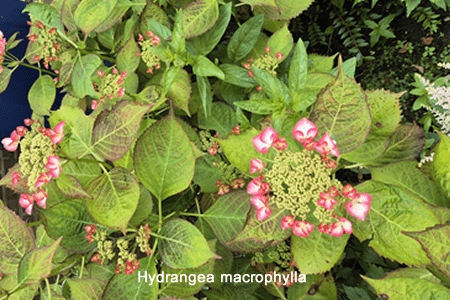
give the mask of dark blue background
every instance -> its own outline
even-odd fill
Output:
[[[9,136],[16,127],[23,125],[23,119],[31,117],[32,112],[27,99],[28,92],[34,82],[39,77],[39,71],[22,66],[19,66],[13,73],[9,84],[6,90],[0,94],[0,139]],[[0,14],[0,29],[3,33],[7,41],[11,35],[18,31],[20,32],[16,39],[25,39],[18,46],[10,51],[14,55],[20,59],[24,56],[28,40],[26,37],[29,31],[29,25],[25,22],[29,21],[28,13],[21,14],[27,3],[16,0],[3,0],[1,5]]]

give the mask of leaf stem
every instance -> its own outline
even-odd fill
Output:
[[[48,294],[48,299],[52,300],[50,299],[52,299],[51,292],[50,283],[47,277],[43,280],[45,280],[47,288]]]
[[[203,214],[193,213],[188,213],[180,212],[180,215],[191,216],[203,217]]]
[[[21,62],[20,65],[25,66],[30,68],[35,69],[41,72],[41,71],[45,73],[47,73],[54,76],[57,76],[57,74],[48,70],[40,68],[37,67],[27,63]]]
[[[81,262],[81,268],[79,276],[80,279],[82,279],[83,271],[84,269],[85,257],[83,254]]]

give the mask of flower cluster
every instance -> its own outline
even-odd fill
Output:
[[[0,31],[0,75],[3,71],[3,68],[1,64],[1,63],[3,60],[3,56],[5,52],[5,48],[6,44],[7,43],[2,31]]]
[[[150,39],[145,40],[143,35],[139,34],[138,42],[141,48],[141,52],[136,54],[141,57],[147,67],[147,73],[153,74],[153,67],[156,71],[161,67],[161,63],[159,58],[153,54],[153,48],[158,46],[161,42],[161,39],[151,31],[147,31],[146,35]]]
[[[35,56],[33,60],[38,61],[44,58],[44,64],[45,68],[49,69],[49,63],[55,61],[59,60],[58,56],[61,49],[60,45],[58,42],[58,35],[54,27],[49,29],[40,21],[36,22],[36,20],[30,15],[31,22],[26,22],[32,27],[31,32],[28,37],[31,42],[35,42],[39,43],[40,49],[40,54]]]
[[[261,221],[267,219],[272,211],[269,202],[273,202],[278,208],[287,210],[293,213],[284,217],[281,224],[283,229],[292,228],[294,234],[301,237],[306,237],[314,230],[315,226],[306,221],[308,213],[314,208],[313,216],[320,221],[318,230],[325,234],[329,233],[333,236],[340,236],[345,232],[349,234],[353,232],[351,222],[343,217],[339,217],[336,208],[346,198],[352,199],[344,205],[349,214],[363,221],[370,208],[371,196],[363,193],[359,194],[349,185],[343,187],[338,180],[330,178],[331,172],[338,164],[327,155],[340,156],[336,145],[327,132],[318,142],[314,141],[318,133],[318,128],[309,119],[303,118],[294,126],[292,133],[294,138],[303,144],[304,150],[296,152],[284,151],[288,146],[285,140],[279,137],[277,132],[269,126],[251,140],[254,146],[258,152],[265,154],[273,147],[278,150],[270,170],[261,159],[251,159],[250,174],[257,172],[261,174],[248,183],[247,190],[248,194],[252,195],[251,202],[257,210],[257,219]],[[312,152],[313,148],[317,152]]]
[[[203,151],[207,151],[210,154],[214,156],[222,152],[222,150],[219,145],[218,141],[213,141],[213,137],[209,131],[200,131],[199,134],[200,141],[202,145],[201,147]],[[214,137],[219,137],[219,133],[215,133]]]
[[[45,209],[46,207],[47,194],[43,188],[46,183],[49,183],[52,178],[58,178],[62,169],[61,162],[55,151],[55,145],[60,143],[64,136],[64,130],[65,120],[56,125],[54,129],[45,129],[40,123],[30,119],[24,121],[26,126],[31,126],[30,132],[25,126],[19,126],[12,132],[10,137],[2,139],[2,143],[8,151],[16,151],[20,142],[21,146],[21,153],[19,157],[20,172],[12,172],[12,185],[15,187],[22,179],[26,180],[25,184],[32,194],[27,193],[23,193],[20,198],[19,203],[26,211],[26,213],[31,214],[34,202]]]
[[[252,58],[248,59],[248,63],[244,63],[244,67],[249,70],[248,72],[248,76],[251,77],[254,75],[252,70],[250,70],[251,66],[254,66],[261,69],[265,70],[271,74],[275,76],[277,74],[275,70],[276,69],[283,58],[283,54],[279,52],[276,53],[274,58],[271,54],[270,56],[271,51],[272,50],[268,47],[265,48],[266,55],[262,55],[258,58],[256,59]],[[259,84],[257,88],[259,92],[260,90],[261,92],[261,88]]]
[[[117,68],[113,68],[111,73],[105,76],[105,72],[101,70],[97,71],[97,76],[100,78],[99,83],[93,82],[94,89],[100,94],[100,102],[103,103],[107,97],[111,100],[114,99],[115,95],[120,98],[124,97],[125,92],[125,88],[123,86],[123,81],[126,77],[128,71],[123,71],[119,76]],[[97,109],[99,102],[96,100],[92,100],[91,109],[93,110]]]

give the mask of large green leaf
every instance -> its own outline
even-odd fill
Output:
[[[80,0],[65,0],[61,9],[61,19],[63,23],[68,29],[69,32],[77,29],[76,24],[74,18],[74,14],[76,9],[80,2]]]
[[[72,78],[73,91],[75,95],[79,98],[83,98],[84,96],[88,95],[94,98],[98,98],[98,93],[94,90],[91,79],[91,76],[100,65],[101,65],[102,61],[97,55],[93,54],[89,54],[80,58],[80,55],[75,59],[76,63],[73,71]]]
[[[8,86],[13,70],[6,68],[4,68],[2,73],[0,73],[0,93],[4,92]]]
[[[28,94],[28,98],[30,106],[34,113],[40,116],[48,115],[55,98],[56,94],[55,83],[50,75],[43,75],[38,78],[34,83],[30,89]]]
[[[184,220],[178,219],[174,219],[164,224],[160,233],[161,237],[160,251],[162,259],[167,266],[173,269],[179,269],[196,268],[204,264],[211,258],[221,258],[212,252],[205,238],[199,230],[194,225]]]
[[[158,300],[158,284],[155,277],[159,274],[156,269],[154,260],[147,257],[139,260],[140,267],[139,271],[135,271],[133,274],[127,275],[123,273],[119,275],[115,274],[108,284],[101,299],[108,300],[127,300],[131,299],[136,300]],[[148,278],[153,278],[153,282]]]
[[[350,236],[348,234],[338,237],[334,237],[328,234],[324,234],[315,229],[311,233],[308,237],[299,237],[295,235],[291,235],[291,251],[293,255],[293,258],[299,270],[304,274],[312,274],[323,273],[331,269],[337,262],[342,254]]]
[[[267,45],[270,49],[271,51],[271,55],[275,56],[275,54],[279,52],[279,53],[283,54],[283,59],[287,58],[293,47],[293,38],[291,33],[288,28],[288,22],[286,22],[281,29],[280,29],[273,34],[269,39]]]
[[[200,128],[214,130],[223,135],[229,133],[237,125],[238,125],[235,113],[231,107],[224,103],[218,102],[212,102],[211,113],[210,117],[205,117],[204,110],[200,110],[198,116],[198,123]]]
[[[228,244],[242,229],[246,220],[246,217],[251,205],[250,198],[251,198],[244,190],[231,191],[231,192],[219,197],[217,194],[207,194],[216,202],[204,213],[203,217],[210,226],[220,243],[230,250],[235,251],[244,252],[246,245],[245,243]]]
[[[103,22],[104,22],[109,15],[112,11],[118,0],[83,0],[78,6],[74,14],[74,19],[78,27],[87,35],[91,32]]]
[[[389,91],[381,90],[375,90],[373,91],[365,91],[370,108],[372,119],[371,129],[369,135],[386,136],[391,136],[397,128],[401,120],[401,110],[400,106],[399,99],[404,93],[393,93]]]
[[[187,40],[193,37],[199,36],[205,32],[213,26],[217,20],[219,16],[219,10],[217,0],[197,0],[196,2],[192,2],[185,6],[182,10],[182,21],[183,27],[185,34]]]
[[[64,137],[61,143],[61,147],[66,155],[71,158],[80,158],[88,154],[97,155],[92,149],[91,143],[93,126],[95,120],[93,117],[87,116],[85,114],[80,108],[70,107],[66,105],[62,105],[59,110],[53,112],[49,120],[51,126],[53,127],[60,122],[65,121],[64,132]],[[96,158],[101,158],[97,156]]]
[[[56,8],[50,5],[42,3],[29,3],[21,13],[29,12],[33,17],[42,22],[42,24],[49,28],[56,28],[58,32],[62,35],[66,34],[64,28],[61,18],[60,14]]]
[[[257,14],[264,14],[266,19],[286,20],[294,18],[309,7],[309,5],[315,0],[249,0],[239,0],[244,3],[249,3]]]
[[[369,108],[366,97],[359,84],[356,83],[354,79],[349,77],[340,69],[335,80],[318,94],[318,98],[312,109],[311,116],[311,120],[318,127],[320,136],[328,131],[330,135],[336,141],[340,154],[345,154],[359,147],[366,139],[370,129],[371,117]],[[342,58],[338,61],[342,64]]]
[[[245,69],[236,65],[230,64],[221,64],[219,67],[223,72],[225,75],[224,81],[231,84],[246,88],[250,88],[254,87],[258,85],[254,78],[248,76],[248,70]]]
[[[315,102],[320,91],[331,82],[332,82],[334,78],[332,75],[324,73],[308,73],[306,78],[306,82],[303,88],[295,93],[292,93],[292,101],[290,107],[296,112],[304,111]],[[299,73],[295,75],[300,75]]]
[[[225,75],[224,74],[220,68],[218,67],[211,61],[206,57],[202,55],[200,55],[195,59],[195,63],[193,65],[193,71],[195,75],[200,76],[214,76],[222,80],[224,80]]]
[[[26,254],[22,259],[19,266],[18,273],[18,284],[23,285],[34,285],[39,283],[42,278],[47,278],[50,273],[52,269],[52,262],[54,254],[60,243],[63,237],[59,237],[52,245],[45,247],[34,249]]]
[[[440,223],[434,213],[419,199],[400,188],[376,182],[371,180],[357,186],[358,193],[367,193],[371,195],[372,199],[370,211],[367,213],[365,221],[356,220],[353,224],[353,234],[361,241],[373,238],[369,245],[375,249],[379,255],[403,263],[410,265],[420,265],[429,263],[429,260],[418,242],[402,234],[401,232],[416,231],[421,231]],[[349,217],[349,220],[353,221],[354,217]]]
[[[30,230],[22,220],[14,213],[5,206],[0,204],[0,268],[2,274],[14,274],[17,272],[17,268],[20,261],[25,254],[34,248],[35,241]]]
[[[337,300],[337,291],[335,283],[332,275],[325,276],[324,274],[319,274],[315,275],[306,275],[306,282],[299,284],[295,284],[288,288],[287,293],[287,300],[296,300],[300,299],[305,300]]]
[[[122,20],[123,17],[127,11],[130,7],[134,7],[132,6],[134,5],[127,0],[117,0],[117,2],[114,6],[113,10],[111,12],[107,17],[101,24],[96,27],[94,31],[98,33],[103,32],[107,30]],[[137,20],[137,15],[136,18]]]
[[[141,51],[139,47],[134,39],[133,32],[130,37],[125,43],[125,44],[120,50],[117,55],[116,62],[117,67],[120,72],[127,71],[128,74],[132,73],[138,68],[140,60],[140,56],[136,55]]]
[[[194,175],[195,159],[190,141],[186,133],[176,119],[172,112],[166,117],[153,124],[150,128],[146,130],[138,140],[134,152],[134,161],[137,175],[140,180],[150,191],[157,199],[161,201],[172,195],[179,193],[188,187]]]
[[[440,142],[436,148],[435,153],[432,164],[433,175],[436,180],[442,189],[446,194],[449,199],[450,197],[450,137],[440,132],[437,132],[440,138]]]
[[[50,238],[45,230],[45,228],[41,223],[36,229],[36,247],[43,247],[52,245],[55,241],[55,239]],[[58,247],[55,252],[54,256],[53,257],[53,264],[58,264],[64,262],[64,261],[69,255],[69,251],[62,247]]]
[[[87,188],[87,192],[91,195],[93,199],[87,199],[86,204],[88,211],[95,220],[106,226],[119,229],[125,232],[129,221],[133,215],[138,204],[140,191],[138,183],[134,176],[127,170],[121,167],[117,167],[112,170],[99,176],[90,183]]]
[[[233,35],[228,45],[227,52],[229,59],[234,62],[239,60],[245,57],[251,50],[255,44],[257,40],[263,24],[264,19],[264,15],[259,15],[248,20],[240,27],[236,31]]]
[[[72,160],[63,166],[63,174],[69,175],[75,177],[79,182],[84,190],[86,189],[88,184],[99,175],[101,174],[101,168],[96,164],[85,162],[78,160]]]
[[[372,176],[372,180],[383,183],[392,185],[411,193],[422,200],[433,205],[445,206],[449,206],[450,202],[440,190],[434,181],[432,181],[425,175],[417,169],[417,161],[406,161],[393,163],[377,167],[370,168]]]
[[[102,295],[107,283],[101,279],[95,278],[68,278],[67,283],[70,289],[71,299],[76,300],[98,300],[102,299]]]
[[[70,175],[64,174],[60,174],[60,175],[56,181],[58,186],[61,191],[65,196],[69,196],[75,198],[91,198],[91,197],[83,188],[78,180],[74,177]]]
[[[189,102],[191,95],[192,90],[191,85],[190,77],[188,73],[183,69],[178,72],[176,77],[168,90],[167,97],[173,101],[173,105],[180,109],[184,111],[190,116],[189,109]]]
[[[94,152],[99,156],[105,159],[113,161],[120,159],[128,151],[136,137],[138,132],[142,117],[150,110],[151,106],[150,104],[144,105],[137,104],[127,100],[123,100],[115,105],[111,110],[105,110],[100,113],[95,120],[92,135],[92,147]]]
[[[87,252],[93,248],[94,244],[89,244],[85,237],[86,235],[85,226],[95,224],[95,223],[87,211],[83,200],[75,199],[67,201],[58,204],[49,209],[39,211],[42,221],[49,236],[52,238],[64,237],[60,244],[66,249],[77,252]]]
[[[293,96],[299,92],[303,89],[307,81],[307,74],[308,58],[304,44],[300,37],[296,45],[291,62],[289,70],[289,89],[292,96]]]

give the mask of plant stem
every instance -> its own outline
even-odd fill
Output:
[[[41,72],[41,71],[45,73],[47,73],[54,76],[57,76],[57,74],[48,70],[40,68],[37,67],[27,63],[21,62],[20,65],[25,66],[30,68],[35,69]]]
[[[51,291],[50,284],[48,278],[45,278],[46,285],[47,287],[48,295],[48,299],[52,299],[51,295]]]
[[[188,213],[180,212],[180,215],[191,216],[203,217],[203,214],[192,213]]]

